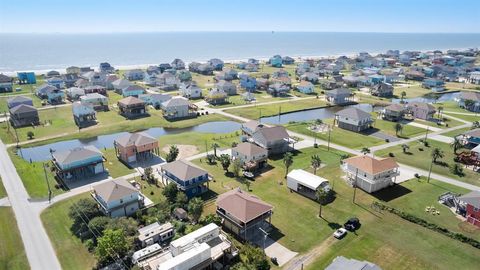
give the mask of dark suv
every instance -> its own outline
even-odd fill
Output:
[[[350,231],[354,231],[357,230],[360,226],[360,222],[358,218],[354,217],[352,218],[351,218],[344,224],[344,228],[345,228]]]

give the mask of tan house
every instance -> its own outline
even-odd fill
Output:
[[[131,133],[114,140],[114,147],[118,158],[122,161],[126,163],[130,163],[135,162],[139,160],[145,160],[151,158],[155,155],[159,155],[158,140],[151,136],[145,133]]]
[[[343,160],[342,169],[346,174],[348,182],[360,188],[369,193],[372,193],[389,186],[393,185],[397,176],[399,175],[399,166],[393,157],[378,159],[365,155],[353,157]]]
[[[267,163],[268,154],[268,150],[258,146],[252,143],[246,142],[237,145],[236,147],[232,148],[232,158],[240,160],[243,167],[248,170],[254,170],[265,167]]]
[[[91,195],[96,200],[100,207],[100,210],[106,215],[112,217],[130,216],[144,206],[144,197],[139,191],[124,179],[117,179],[115,180],[109,181],[98,185],[93,188]]]
[[[140,117],[145,116],[147,115],[146,106],[145,102],[142,100],[138,98],[131,96],[130,96],[118,101],[118,103],[119,113],[125,117],[129,119],[137,118]]]
[[[269,204],[261,200],[257,197],[239,189],[235,189],[222,194],[217,198],[216,203],[217,208],[216,212],[218,216],[222,218],[222,224],[224,228],[245,241],[254,242],[259,239],[263,239],[263,234],[260,229],[267,231],[271,224],[271,216],[273,212],[273,207]]]

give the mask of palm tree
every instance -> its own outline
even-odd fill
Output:
[[[396,135],[398,138],[398,134],[399,132],[402,133],[403,127],[404,126],[400,123],[396,123],[394,127],[395,129]]]
[[[401,146],[404,154],[405,152],[406,154],[406,152],[409,148],[410,147],[406,144],[402,144]]]
[[[329,193],[322,188],[319,188],[316,192],[316,196],[317,200],[319,203],[319,217],[322,217],[322,205],[326,203],[329,195]]]
[[[317,119],[314,121],[315,125],[319,125],[323,124],[323,120],[321,119]]]
[[[474,121],[472,124],[471,130],[472,129],[480,128],[480,121]]]
[[[369,148],[365,147],[363,147],[361,151],[361,153],[363,153],[365,155],[371,152],[371,150]]]
[[[454,137],[454,139],[450,146],[453,148],[455,156],[457,154],[457,150],[462,147],[461,141],[456,137]]]
[[[401,94],[401,103],[405,102],[404,101],[404,99],[406,96],[407,95],[405,91],[402,91]]]
[[[317,169],[320,168],[321,164],[321,160],[319,156],[317,155],[313,155],[311,158],[311,166],[312,166],[314,170],[314,174],[316,175]]]
[[[284,154],[283,161],[286,170],[285,174],[285,178],[286,178],[290,167],[293,163],[293,157],[292,153],[288,152]]]
[[[214,156],[217,157],[217,148],[219,148],[219,145],[216,143],[214,143],[210,146],[213,148],[214,152]]]
[[[444,157],[444,152],[439,148],[434,148],[432,151],[431,155],[434,163],[438,162],[437,161],[437,159],[440,159]]]
[[[443,106],[439,106],[437,110],[438,110],[438,116],[440,119],[443,113],[443,109],[444,110]]]

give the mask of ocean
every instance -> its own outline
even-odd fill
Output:
[[[97,67],[100,62],[108,62],[117,67],[142,66],[170,62],[177,57],[187,62],[196,61],[206,61],[211,58],[218,58],[228,61],[233,61],[251,58],[264,59],[276,54],[298,57],[312,57],[342,55],[349,55],[364,51],[372,53],[384,52],[389,49],[408,50],[461,49],[475,47],[480,47],[480,34],[414,34],[392,33],[345,33],[323,32],[163,32],[159,33],[85,34],[0,34],[0,72],[27,71],[42,71],[56,69],[63,69],[69,66],[86,66]]]

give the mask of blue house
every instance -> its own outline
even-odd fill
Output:
[[[33,72],[17,72],[17,77],[19,81],[20,84],[36,84],[36,80],[35,73]]]
[[[275,55],[269,59],[269,62],[272,67],[282,67],[283,61],[282,57],[279,55]]]
[[[240,79],[240,86],[245,89],[249,91],[253,91],[255,90],[257,85],[256,80],[256,78],[248,76],[242,76]]]
[[[296,87],[299,92],[306,94],[310,94],[314,92],[314,86],[311,82],[307,81],[301,81]]]
[[[33,101],[31,98],[24,96],[16,96],[9,98],[7,101],[7,107],[10,109],[22,104],[26,105],[33,106]]]
[[[368,76],[369,80],[370,83],[373,84],[379,84],[380,82],[384,81],[385,77],[385,76],[377,74],[373,74],[373,75]]]
[[[64,78],[58,77],[52,77],[46,80],[47,84],[48,84],[55,87],[59,89],[61,89],[65,87],[65,83],[63,79]]]
[[[83,147],[80,147],[69,150],[58,152],[52,152],[52,159],[57,176],[61,179],[83,179],[86,177],[104,173],[105,171],[103,164],[104,160],[102,152],[93,146],[87,146]]]
[[[445,84],[443,80],[432,78],[426,78],[428,79],[424,79],[422,83],[422,87],[429,89],[436,92],[445,90],[444,86]]]
[[[140,95],[145,93],[145,89],[142,87],[138,85],[132,84],[122,89],[122,93],[123,97],[127,97],[132,96],[137,97]]]
[[[200,195],[208,190],[208,180],[209,182],[208,172],[186,161],[178,160],[173,162],[162,165],[161,168],[162,182],[165,184],[171,183],[175,183],[178,189],[184,192],[189,197]]]

